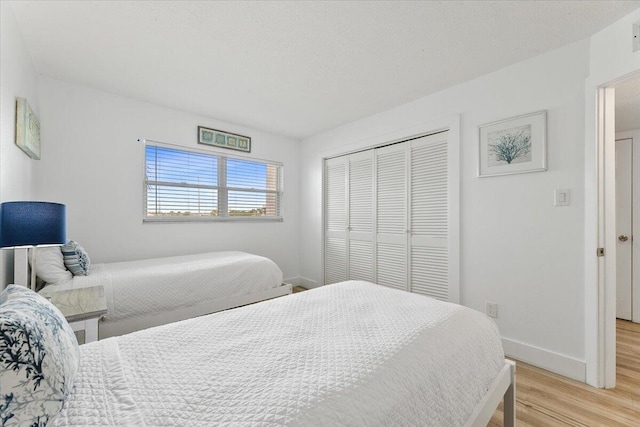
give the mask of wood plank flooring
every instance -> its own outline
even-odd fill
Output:
[[[607,390],[595,388],[517,361],[516,380],[516,426],[640,426],[640,325],[618,319],[617,324],[617,369],[616,388]],[[502,410],[500,406],[488,426],[502,426]]]

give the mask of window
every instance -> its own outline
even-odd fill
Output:
[[[144,221],[183,221],[206,220],[222,221],[247,220],[282,220],[281,209],[282,187],[282,164],[274,162],[251,160],[226,156],[193,149],[175,148],[146,141],[145,151],[145,206]]]

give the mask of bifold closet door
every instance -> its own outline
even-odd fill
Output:
[[[347,206],[348,198],[348,157],[344,156],[325,160],[325,189],[325,249],[324,256],[325,284],[335,283],[347,280],[348,274]]]
[[[325,284],[352,279],[369,281],[390,287],[430,296],[441,300],[459,302],[459,148],[449,140],[452,130],[324,161],[325,163]]]
[[[448,132],[443,132],[411,141],[410,168],[410,269],[410,291],[430,296],[445,301],[449,300],[449,281],[448,224],[449,220],[448,201],[449,194],[448,181]]]
[[[352,280],[362,280],[375,282],[374,265],[374,250],[373,239],[374,225],[373,221],[374,215],[374,181],[374,154],[372,150],[353,154],[348,156],[349,160],[348,181],[349,185],[348,198],[348,277]]]
[[[376,261],[377,283],[383,285],[407,291],[407,256],[408,252],[407,237],[408,230],[407,223],[407,187],[408,143],[401,143],[375,149],[376,169],[376,188],[377,192],[376,203]]]

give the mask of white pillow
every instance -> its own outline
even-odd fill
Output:
[[[61,284],[72,279],[73,276],[71,272],[67,270],[60,247],[57,246],[53,247],[42,247],[36,248],[35,257],[36,275],[48,284]]]

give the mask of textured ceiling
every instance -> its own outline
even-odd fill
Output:
[[[616,132],[620,132],[629,130],[640,129],[640,75],[636,75],[631,79],[623,82],[615,87],[615,101],[616,107],[615,111],[616,119]]]
[[[24,1],[11,3],[36,67],[40,74],[122,95],[300,139],[407,102],[589,36],[640,6],[639,1],[479,1],[381,2],[356,1],[308,2],[104,1]]]

